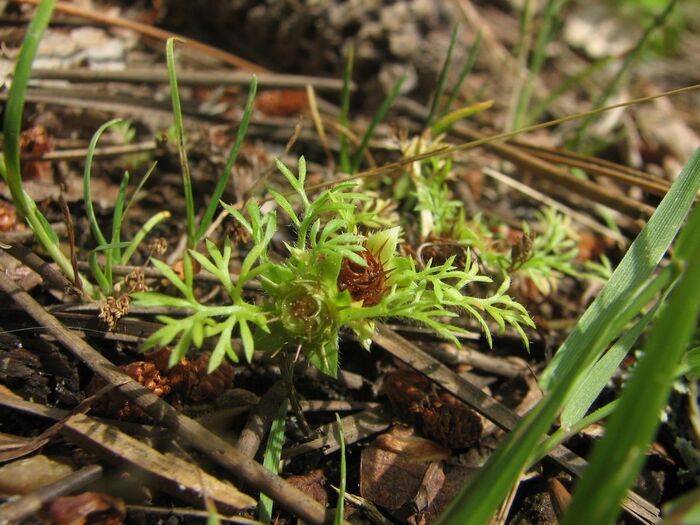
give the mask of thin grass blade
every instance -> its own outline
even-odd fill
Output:
[[[348,49],[345,67],[343,77],[343,86],[341,94],[341,98],[339,122],[343,130],[348,128],[349,118],[350,91],[352,80],[352,75],[354,59],[354,47],[351,45]],[[339,165],[342,172],[346,173],[350,173],[351,165],[348,140],[345,134],[341,132],[339,139]]]
[[[588,374],[582,377],[573,395],[565,407],[560,417],[562,426],[566,428],[570,428],[582,419],[610,380],[621,363],[652,319],[656,311],[658,304],[650,310],[628,331],[617,341],[610,348],[595,364],[590,370]]]
[[[336,438],[339,445],[340,459],[339,477],[338,498],[334,519],[334,525],[342,525],[345,523],[344,518],[344,507],[346,488],[346,445],[342,422],[340,417],[336,412],[336,421],[337,425],[335,427],[337,434]]]
[[[183,180],[183,189],[186,208],[187,244],[188,248],[193,248],[196,243],[196,222],[191,177],[186,148],[186,143],[183,120],[176,73],[174,54],[174,43],[177,38],[171,37],[166,41],[166,57],[174,124],[177,145]]]
[[[197,229],[196,236],[197,242],[203,237],[210,225],[229,180],[231,175],[239,152],[247,132],[249,121],[253,110],[253,106],[257,90],[257,78],[254,74],[251,81],[247,100],[237,134],[235,142],[229,153],[226,164],[218,179],[218,181],[204,214]]]
[[[128,244],[121,258],[121,264],[128,264],[131,257],[146,236],[157,224],[170,217],[170,212],[166,211],[161,211],[150,218],[139,230],[134,237]]]
[[[437,80],[436,87],[431,103],[430,109],[424,125],[426,129],[431,127],[433,121],[436,116],[446,87],[447,73],[451,63],[454,46],[457,38],[458,26],[455,25],[453,28],[447,53]]]
[[[445,111],[449,111],[460,92],[464,81],[471,72],[474,66],[482,42],[483,32],[480,30],[476,38],[474,43],[470,49],[467,59],[464,66],[459,75],[458,80],[452,90],[444,107]]]
[[[109,128],[122,122],[122,119],[113,119],[103,124],[102,124],[94,134],[87,149],[83,178],[83,194],[86,212],[92,234],[98,244],[107,244],[108,242],[99,225],[94,210],[91,193],[91,178],[94,153],[98,142],[104,132]]]
[[[42,36],[50,20],[56,0],[42,0],[38,6],[28,28],[16,62],[13,78],[5,108],[3,125],[4,139],[3,153],[4,161],[3,177],[7,183],[14,203],[20,215],[26,219],[36,238],[70,281],[75,283],[75,276],[72,264],[60,250],[55,232],[50,228],[49,223],[37,208],[35,202],[23,191],[20,158],[20,137],[25,99],[33,62]],[[84,287],[89,294],[92,290],[91,283],[85,282]]]
[[[288,408],[288,399],[285,399],[280,406],[276,416],[271,426],[264,455],[263,466],[267,469],[276,474],[278,472],[284,441],[285,427]],[[270,524],[272,516],[273,501],[266,495],[261,493],[259,503],[259,520],[264,523]]]
[[[432,127],[431,130],[434,136],[447,130],[459,121],[469,117],[477,113],[490,109],[495,101],[491,100],[486,101],[470,105],[451,112],[438,119]]]
[[[374,133],[376,127],[384,118],[389,109],[393,104],[400,92],[401,87],[406,79],[405,73],[399,78],[385,98],[377,111],[374,115],[365,133],[362,138],[360,145],[354,155],[351,167],[352,174],[357,171],[362,160],[365,151]]]
[[[535,81],[538,76],[547,55],[546,50],[547,46],[554,36],[556,25],[556,17],[570,0],[548,0],[542,11],[542,19],[536,40],[528,70],[528,76],[518,96],[514,118],[513,129],[521,128],[524,124],[523,121],[534,90]]]

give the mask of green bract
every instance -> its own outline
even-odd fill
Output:
[[[296,207],[282,193],[270,191],[276,204],[286,214],[296,233],[296,241],[286,246],[287,258],[275,263],[268,255],[270,241],[277,230],[276,212],[262,213],[259,205],[249,201],[243,214],[233,206],[222,204],[250,235],[253,246],[242,263],[237,281],[233,282],[229,273],[231,245],[227,239],[221,252],[212,242],[207,241],[208,256],[191,250],[185,260],[183,280],[163,262],[154,261],[155,265],[180,293],[180,299],[153,292],[136,294],[137,304],[185,308],[190,313],[184,318],[158,317],[165,324],[145,342],[144,348],[171,343],[176,337],[180,338],[171,358],[176,363],[192,344],[199,348],[206,338],[218,337],[210,364],[212,370],[220,364],[225,355],[238,360],[230,342],[233,335],[240,335],[247,360],[251,360],[254,350],[276,352],[286,350],[300,351],[312,365],[334,377],[338,371],[340,331],[345,328],[353,331],[365,349],[369,349],[376,319],[392,317],[415,321],[431,327],[441,336],[456,341],[456,336],[467,334],[465,329],[448,324],[449,319],[464,311],[476,318],[490,343],[491,335],[487,320],[492,320],[501,331],[508,325],[515,329],[528,345],[523,326],[534,326],[524,307],[505,294],[510,282],[506,279],[493,295],[481,298],[464,295],[470,283],[491,283],[491,278],[480,274],[477,261],[468,254],[464,268],[456,268],[454,256],[441,264],[428,263],[418,269],[414,259],[396,254],[401,228],[380,229],[363,236],[359,229],[365,225],[380,222],[367,217],[370,197],[353,191],[354,183],[340,184],[310,200],[304,188],[306,165],[301,157],[297,176],[277,160],[277,166],[295,192],[301,205]],[[220,306],[203,305],[193,294],[192,259],[218,278],[228,295],[230,304]],[[373,274],[360,288],[371,294],[372,300],[353,296],[354,284],[340,281],[354,278],[365,270]],[[243,286],[253,280],[259,281],[265,294],[258,303],[243,295]]]

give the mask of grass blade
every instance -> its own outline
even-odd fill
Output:
[[[249,121],[253,110],[253,106],[257,90],[257,78],[254,74],[250,84],[248,97],[237,134],[235,142],[229,153],[227,161],[223,171],[220,175],[216,186],[206,210],[198,226],[195,237],[197,242],[203,237],[210,225],[218,206],[221,198],[232,173],[237,157],[247,132]]]
[[[605,387],[618,368],[620,364],[652,319],[659,303],[652,308],[602,356],[591,369],[589,373],[581,378],[575,392],[564,409],[560,417],[563,428],[569,428],[582,419]]]
[[[453,51],[457,36],[458,26],[455,25],[452,31],[449,45],[447,53],[437,80],[436,87],[431,103],[429,113],[426,119],[424,127],[427,128],[431,127],[433,120],[437,116],[439,106],[445,90],[447,75],[451,61]]]
[[[125,213],[129,210],[136,200],[137,196],[143,187],[154,171],[157,165],[157,162],[153,162],[151,166],[147,171],[140,181],[138,185],[125,208],[124,213]]]
[[[157,224],[170,217],[170,211],[161,211],[154,215],[145,223],[141,227],[131,241],[127,243],[126,248],[121,257],[121,264],[128,264],[131,257],[148,233],[150,233]]]
[[[348,49],[348,53],[344,70],[343,79],[343,86],[341,94],[341,98],[339,122],[343,129],[348,129],[348,121],[350,98],[350,90],[352,82],[352,75],[354,59],[354,47],[351,45]],[[351,165],[349,151],[348,140],[345,134],[341,132],[339,139],[339,160],[340,170],[345,173],[350,173]]]
[[[346,488],[346,448],[345,439],[342,422],[340,417],[336,412],[336,419],[337,439],[340,449],[340,465],[338,495],[338,499],[334,519],[334,525],[343,525],[344,521],[344,504]]]
[[[604,288],[582,317],[576,328],[563,344],[545,375],[546,385],[550,390],[540,402],[505,439],[478,473],[462,490],[438,521],[440,525],[484,524],[489,520],[522,472],[533,461],[533,453],[554,419],[567,400],[580,376],[585,373],[603,349],[617,334],[608,333],[610,321],[620,312],[624,312],[630,300],[649,277],[673,239],[700,186],[700,149],[698,149],[683,170]]]
[[[528,76],[518,96],[514,117],[513,130],[522,127],[524,116],[533,93],[536,79],[545,60],[546,56],[546,48],[553,36],[555,31],[557,13],[560,13],[569,0],[548,0],[543,10],[542,21],[537,36],[530,65],[528,69]]]
[[[604,288],[580,319],[576,330],[569,336],[543,373],[540,379],[542,388],[549,389],[572,367],[573,354],[580,348],[591,348],[598,335],[598,329],[627,308],[631,299],[654,270],[673,240],[700,186],[700,150],[696,150],[646,226],[635,240]],[[602,346],[606,346],[616,334],[610,334]]]
[[[37,208],[35,202],[23,191],[20,161],[20,137],[25,99],[33,62],[42,36],[50,20],[56,0],[42,0],[38,6],[28,28],[18,56],[6,105],[3,124],[4,138],[4,166],[3,175],[9,187],[13,201],[20,215],[24,217],[40,243],[70,281],[75,282],[74,270],[68,258],[61,252],[55,233],[50,227],[48,222]],[[91,286],[87,281],[84,285],[87,292],[91,293]]]
[[[166,41],[166,56],[167,66],[176,139],[183,180],[183,187],[186,209],[187,237],[187,248],[193,248],[196,243],[196,221],[194,209],[194,202],[189,164],[187,157],[186,144],[180,99],[176,74],[174,55],[174,43],[177,38],[171,37]]]
[[[493,105],[494,100],[489,100],[477,103],[458,109],[443,116],[434,123],[431,129],[433,136],[450,129],[456,122],[469,117],[477,113],[490,109]]]
[[[387,112],[399,94],[402,85],[407,78],[405,74],[399,78],[385,98],[377,111],[374,115],[369,125],[353,158],[350,172],[353,173],[357,171],[369,142],[374,134],[375,128],[384,118]]]
[[[20,161],[20,136],[25,98],[31,72],[32,64],[42,36],[50,20],[56,0],[43,0],[38,7],[28,27],[16,64],[10,89],[4,117],[4,157],[7,173],[7,182],[12,194],[13,200],[21,215],[28,217],[30,205],[27,201],[27,197],[22,188]]]
[[[573,498],[564,518],[563,525],[571,525],[595,523],[603,524],[612,523],[620,512],[620,502],[640,471],[645,459],[645,453],[659,425],[659,414],[667,401],[682,354],[688,347],[696,331],[698,315],[700,311],[700,273],[695,270],[695,265],[700,263],[700,208],[696,207],[680,235],[673,263],[683,268],[679,281],[670,294],[668,300],[661,308],[643,352],[622,394],[615,412],[606,426],[606,431],[601,441],[594,448],[589,465],[573,493]]]
[[[280,407],[270,429],[263,461],[263,466],[267,469],[276,474],[279,468],[284,440],[285,426],[288,407],[288,399],[285,398]],[[271,522],[273,502],[267,495],[261,493],[259,503],[259,520],[264,523],[268,524]]]
[[[445,111],[448,111],[453,104],[460,92],[463,83],[466,78],[471,72],[476,61],[483,37],[483,32],[480,30],[476,38],[474,43],[470,49],[465,65],[461,71],[457,82],[453,88],[445,105]]]
[[[97,244],[107,244],[106,238],[100,228],[95,215],[91,194],[91,176],[94,153],[98,142],[104,132],[110,127],[124,121],[121,119],[113,119],[100,126],[93,136],[87,150],[83,178],[83,193],[86,212],[92,234]]]

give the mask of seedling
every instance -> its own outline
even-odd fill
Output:
[[[495,322],[501,332],[508,325],[515,329],[527,346],[526,326],[532,327],[533,323],[523,306],[505,294],[510,282],[507,278],[491,296],[479,298],[464,293],[472,282],[490,283],[492,278],[480,274],[478,262],[468,255],[463,268],[456,267],[454,256],[439,264],[428,263],[420,270],[413,259],[396,254],[401,228],[382,229],[361,235],[358,203],[366,202],[367,196],[353,191],[354,182],[340,184],[310,199],[305,190],[306,165],[302,156],[296,175],[278,160],[277,166],[302,204],[298,213],[289,198],[272,190],[273,198],[295,228],[296,241],[288,245],[286,260],[274,263],[269,254],[269,244],[278,227],[275,211],[263,214],[258,203],[250,202],[246,207],[247,217],[230,204],[223,206],[251,236],[254,246],[242,262],[237,283],[232,282],[228,267],[231,256],[231,242],[226,240],[221,251],[211,241],[207,242],[208,256],[190,250],[190,256],[220,280],[230,299],[228,306],[203,305],[195,298],[191,271],[182,280],[165,264],[156,260],[154,264],[183,296],[177,298],[154,292],[136,293],[137,303],[146,306],[170,306],[187,308],[193,313],[182,319],[160,316],[164,326],[147,339],[143,349],[169,344],[179,335],[180,340],[171,356],[171,363],[177,362],[192,344],[199,348],[206,338],[218,337],[210,363],[210,369],[216,368],[226,355],[236,362],[238,358],[230,342],[235,328],[240,335],[246,357],[249,361],[256,349],[275,353],[286,349],[302,353],[312,365],[331,376],[337,375],[339,356],[338,342],[341,330],[346,328],[354,332],[363,347],[369,349],[376,319],[394,317],[427,325],[444,338],[456,341],[456,336],[467,334],[466,330],[450,325],[448,320],[462,311],[477,319],[490,345],[492,341],[487,318]],[[254,304],[243,295],[243,286],[255,278],[262,284],[265,296],[262,302]]]

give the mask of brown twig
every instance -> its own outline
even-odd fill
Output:
[[[32,69],[32,79],[53,80],[65,80],[73,82],[123,82],[153,84],[165,84],[169,83],[167,69],[149,69],[131,68],[124,70],[98,70],[86,68],[76,68],[72,69]],[[341,90],[343,86],[342,81],[337,79],[313,76],[271,73],[261,73],[257,75],[258,87],[262,89],[303,89],[310,84],[315,90],[335,92]],[[251,73],[240,71],[214,70],[178,70],[177,77],[178,85],[203,86],[247,86],[251,80]],[[356,91],[356,85],[352,84],[351,89]]]
[[[98,157],[119,156],[154,151],[158,148],[158,143],[152,140],[139,143],[133,144],[95,148],[93,152],[93,156]],[[77,148],[79,149],[61,150],[57,150],[38,155],[25,155],[21,156],[21,161],[33,161],[84,160],[87,155],[87,148]]]
[[[125,374],[95,350],[85,341],[68,330],[28,294],[22,290],[5,275],[0,274],[0,288],[72,353],[109,384],[122,384],[120,391],[155,420],[169,428],[182,440],[228,470],[255,489],[264,492],[282,507],[311,523],[320,524],[331,520],[331,515],[317,502],[266,469],[217,436],[213,434],[192,419],[180,414],[171,406]]]
[[[277,381],[273,386],[269,388],[258,404],[249,416],[243,429],[240,434],[237,444],[238,449],[244,454],[250,457],[255,457],[265,434],[269,429],[274,419],[279,408],[287,394],[287,389],[284,381]]]
[[[14,257],[39,275],[45,282],[49,286],[58,290],[75,289],[73,286],[58,269],[56,266],[43,260],[32,251],[23,246],[15,244],[4,250],[10,255]],[[84,292],[80,291],[84,299],[88,299]]]
[[[341,419],[342,429],[346,444],[351,444],[385,430],[389,427],[391,420],[381,407],[377,407]],[[325,455],[339,450],[340,446],[337,440],[338,430],[338,423],[334,422],[326,425],[317,430],[322,436],[295,446],[289,447],[283,450],[282,457],[286,459],[305,453],[321,449]]]

